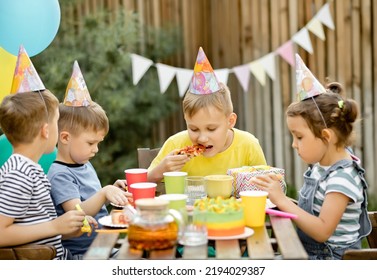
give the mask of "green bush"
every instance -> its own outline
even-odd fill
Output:
[[[74,60],[78,61],[80,67],[92,98],[104,108],[109,118],[110,124],[110,130],[104,141],[100,145],[100,152],[91,160],[103,185],[110,184],[119,178],[124,178],[123,169],[137,166],[137,147],[151,146],[152,130],[162,118],[169,116],[172,112],[179,109],[179,96],[175,99],[160,93],[157,74],[155,67],[151,67],[136,87],[132,84],[132,78],[130,53],[138,53],[137,49],[144,43],[145,52],[143,56],[148,57],[154,61],[159,61],[175,53],[181,47],[175,41],[179,33],[177,28],[168,27],[158,30],[139,25],[136,14],[121,12],[115,15],[103,10],[95,15],[91,15],[76,22],[69,21],[63,17],[58,33],[52,44],[43,52],[32,60],[46,87],[56,94],[60,101],[64,99],[65,90],[71,75]],[[140,42],[139,31],[142,27],[146,32],[145,41]],[[62,4],[62,16],[67,5]]]

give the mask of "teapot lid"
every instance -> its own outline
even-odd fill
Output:
[[[141,209],[148,209],[152,210],[154,209],[156,210],[167,209],[169,202],[166,200],[151,198],[142,198],[144,199],[139,199],[135,201],[136,206]]]

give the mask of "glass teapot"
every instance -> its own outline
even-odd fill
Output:
[[[144,199],[139,199],[135,202],[137,211],[134,217],[130,222],[128,230],[128,241],[131,248],[148,251],[153,250],[158,250],[173,248],[177,243],[178,238],[183,230],[184,220],[180,212],[173,209],[168,209],[168,201],[151,198],[146,198]]]

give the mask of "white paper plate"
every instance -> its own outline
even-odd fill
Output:
[[[245,230],[243,234],[228,236],[208,236],[208,239],[211,240],[225,240],[240,239],[244,239],[253,235],[254,234],[254,230],[248,227],[245,227]]]
[[[128,224],[112,224],[112,222],[111,215],[107,215],[109,216],[105,216],[99,219],[98,222],[102,225],[107,227],[120,228],[127,228],[128,226]]]

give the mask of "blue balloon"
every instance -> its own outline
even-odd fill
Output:
[[[13,150],[12,146],[9,141],[3,133],[0,137],[0,167],[6,162],[13,152]],[[56,158],[57,154],[57,149],[56,147],[52,153],[42,155],[38,163],[41,165],[45,173],[46,175],[51,165]]]
[[[60,8],[58,0],[0,0],[0,46],[13,55],[18,55],[19,45],[23,45],[30,57],[38,54],[50,45],[57,33],[60,23]]]

